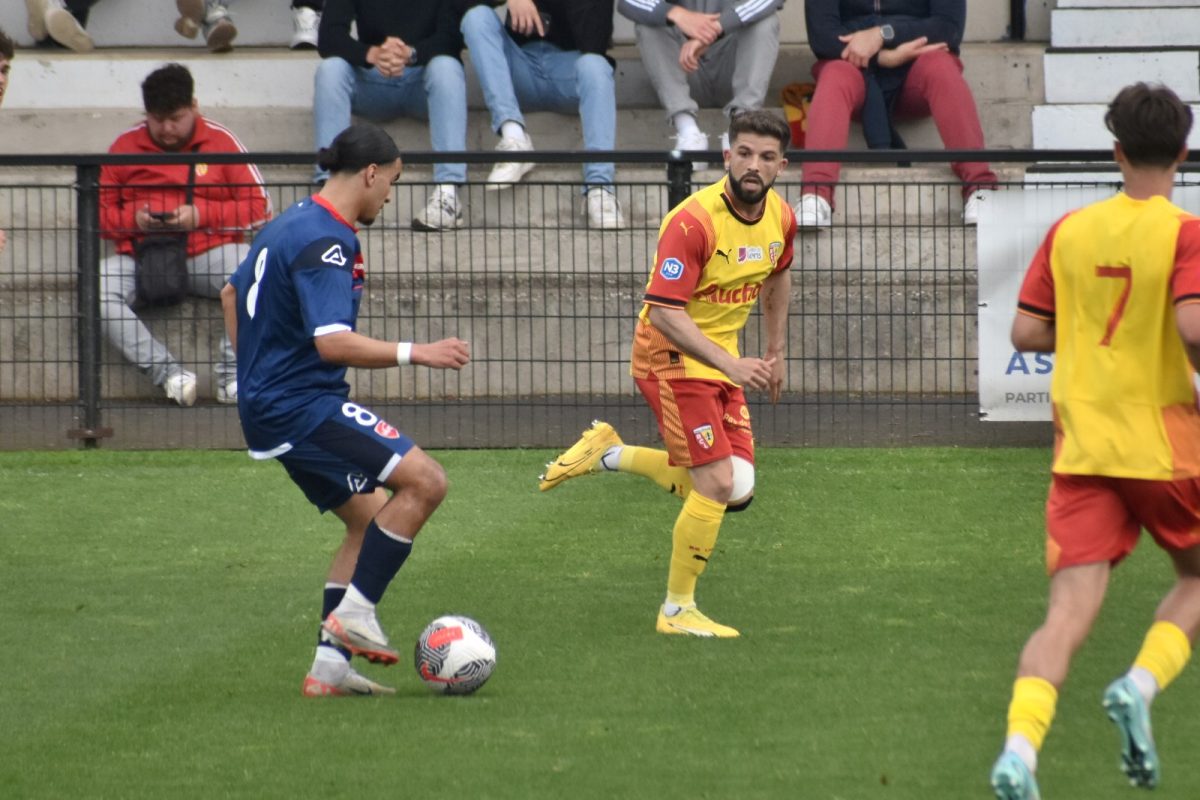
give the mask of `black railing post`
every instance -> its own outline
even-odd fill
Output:
[[[687,198],[691,193],[692,161],[673,158],[667,162],[668,182],[668,207],[673,209]]]
[[[71,437],[80,439],[86,449],[96,447],[100,438],[112,434],[100,427],[100,372],[101,332],[99,312],[100,215],[99,200],[100,165],[77,165],[76,198],[77,232],[76,243],[77,271],[78,353],[78,393],[80,409],[80,427],[67,432]]]

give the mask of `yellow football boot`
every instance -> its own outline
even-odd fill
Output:
[[[719,624],[706,616],[693,605],[682,609],[674,615],[666,616],[661,606],[657,618],[656,629],[659,633],[714,638],[732,638],[740,636],[739,631],[731,627]]]
[[[605,422],[595,420],[589,429],[585,430],[579,440],[552,462],[546,465],[546,472],[539,477],[541,491],[549,491],[568,479],[597,472],[601,458],[610,447],[622,445],[623,442],[612,426]]]

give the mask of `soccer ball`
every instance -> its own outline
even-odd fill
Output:
[[[478,622],[464,616],[446,615],[433,620],[420,635],[415,645],[414,664],[417,672],[426,685],[438,693],[462,695],[473,693],[488,680],[496,664],[496,649],[490,636]]]

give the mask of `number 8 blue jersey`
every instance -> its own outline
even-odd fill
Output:
[[[238,405],[242,428],[252,456],[265,458],[278,456],[309,435],[347,400],[349,393],[345,367],[322,361],[314,344],[316,336],[355,329],[363,288],[363,261],[355,227],[318,195],[298,202],[259,232],[249,254],[229,279],[237,292],[237,357]]]

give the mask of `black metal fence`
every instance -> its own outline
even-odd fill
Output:
[[[359,330],[381,338],[426,341],[453,334],[472,341],[473,363],[459,373],[410,368],[350,371],[354,395],[428,447],[559,447],[594,418],[609,419],[633,441],[653,438],[655,425],[628,376],[629,345],[662,216],[693,187],[721,178],[715,169],[692,174],[691,162],[664,159],[663,153],[620,153],[617,192],[628,225],[620,230],[599,230],[589,225],[575,172],[492,192],[479,180],[461,188],[467,224],[456,230],[417,232],[409,225],[432,186],[418,180],[433,154],[409,154],[418,181],[400,183],[379,222],[361,232],[368,274]],[[837,187],[834,226],[796,239],[785,395],[776,407],[752,397],[756,436],[764,444],[1013,443],[1045,440],[1045,425],[980,424],[977,413],[975,231],[961,222],[960,185],[942,168],[898,171],[868,180],[851,174]],[[0,190],[0,229],[8,230],[8,247],[0,257],[0,449],[97,446],[125,448],[235,448],[243,446],[235,407],[218,403],[213,372],[221,330],[219,303],[194,297],[177,306],[140,313],[152,332],[200,382],[196,406],[181,409],[105,340],[100,321],[99,264],[112,247],[99,237],[100,164],[122,160],[109,156],[0,157],[0,168],[12,168]],[[878,152],[853,154],[856,161],[873,162],[1103,160],[1102,152]],[[285,174],[267,181],[277,212],[312,191],[302,174],[309,157],[297,154],[204,157],[210,162],[243,158]],[[584,153],[535,153],[530,160],[578,166]],[[799,171],[794,169],[776,186],[792,204],[799,199]],[[745,332],[744,351],[760,351],[757,314]],[[463,160],[477,164],[493,160],[495,154],[465,154]],[[792,153],[794,159],[829,160],[829,153]]]

